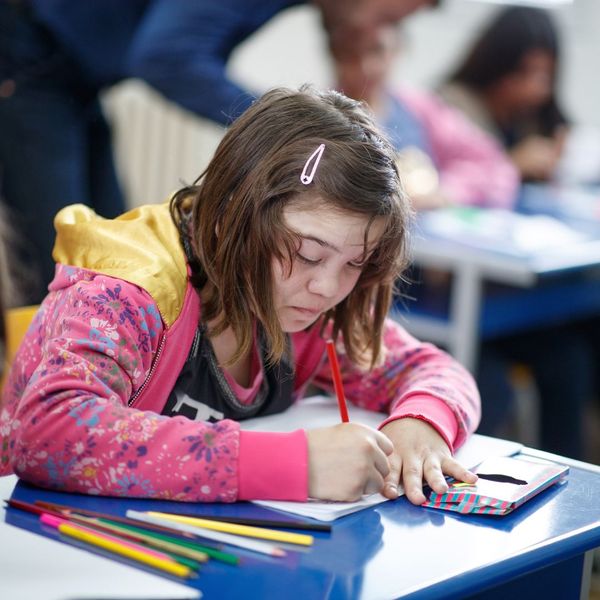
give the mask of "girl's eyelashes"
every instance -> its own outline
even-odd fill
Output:
[[[309,265],[316,265],[320,264],[321,260],[322,259],[310,259],[298,253],[296,255],[297,259],[298,259],[302,262]]]
[[[296,257],[300,262],[305,264],[314,266],[321,264],[323,259],[311,259],[298,253],[297,252]],[[363,269],[367,261],[365,260],[358,261],[350,261],[346,264],[351,268],[361,270]]]
[[[349,261],[347,265],[353,268],[361,270],[364,269],[367,264],[372,256],[372,252],[370,252],[365,256],[363,253],[360,257],[353,261]]]

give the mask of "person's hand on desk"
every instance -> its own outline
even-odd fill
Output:
[[[522,178],[543,181],[551,180],[559,162],[564,145],[564,141],[565,133],[561,131],[554,137],[545,137],[538,135],[532,135],[525,138],[513,148],[510,153],[511,157],[521,174]]]
[[[389,458],[394,450],[391,440],[379,431],[358,423],[344,423],[330,427],[307,430],[309,470],[309,497],[325,500],[355,501],[365,494],[370,494],[382,491],[386,477],[390,474]]]
[[[382,494],[392,500],[398,496],[397,484],[402,482],[407,498],[414,504],[419,505],[427,500],[423,492],[423,480],[436,492],[443,493],[449,489],[444,475],[449,475],[459,480],[474,484],[478,477],[466,469],[452,457],[451,452],[444,440],[434,428],[423,420],[411,418],[401,418],[386,424],[381,430],[394,444],[394,453],[389,457],[390,471],[386,478]]]
[[[437,169],[432,160],[426,153],[416,147],[408,147],[398,153],[396,163],[401,176],[404,189],[410,200],[412,207],[418,211],[438,209],[450,205],[450,199],[440,187],[440,179]]]

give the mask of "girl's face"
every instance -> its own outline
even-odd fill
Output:
[[[275,259],[273,264],[275,307],[283,330],[290,333],[300,331],[311,325],[325,312],[339,303],[352,291],[361,273],[364,261],[376,247],[384,228],[383,220],[376,220],[369,229],[367,256],[364,256],[364,242],[368,221],[366,216],[348,212],[342,212],[328,204],[301,203],[283,209],[286,225],[300,236],[300,244],[291,266],[287,262],[281,263]]]
[[[399,34],[395,26],[390,25],[377,28],[365,43],[362,50],[356,48],[354,52],[339,53],[334,58],[338,86],[347,96],[359,100],[364,100],[369,103],[376,101],[385,88],[385,83],[399,45]]]
[[[549,52],[539,49],[528,52],[523,58],[517,70],[498,81],[497,93],[503,97],[508,108],[515,113],[525,114],[536,110],[551,98],[553,91],[555,65],[553,56]]]

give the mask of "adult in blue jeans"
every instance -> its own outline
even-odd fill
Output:
[[[114,166],[110,130],[99,103],[100,91],[127,78],[139,78],[182,107],[225,126],[246,109],[255,97],[227,77],[226,66],[231,53],[239,44],[279,12],[307,0],[98,0],[90,3],[70,0],[0,0],[0,194],[12,213],[15,225],[26,236],[25,261],[39,273],[39,283],[27,292],[25,302],[38,303],[45,295],[55,267],[51,255],[54,240],[53,217],[62,206],[77,202],[85,203],[107,218],[124,211],[124,203]],[[315,0],[330,36],[359,43],[362,32],[385,20],[398,20],[431,0]]]

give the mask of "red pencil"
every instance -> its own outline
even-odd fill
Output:
[[[333,381],[340,412],[341,419],[344,423],[349,422],[349,417],[347,409],[346,401],[343,389],[341,374],[333,340],[328,340],[326,343],[328,356],[333,376]]]

